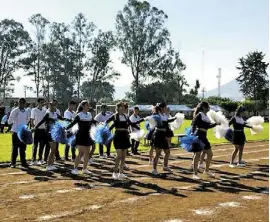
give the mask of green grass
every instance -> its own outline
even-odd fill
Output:
[[[6,161],[10,161],[11,151],[11,134],[0,134],[0,162]],[[264,125],[264,130],[261,134],[257,135],[251,135],[249,129],[245,129],[246,136],[248,141],[264,140],[268,140],[269,138],[269,124],[264,122],[263,127]],[[214,134],[213,129],[212,129],[208,131],[208,138],[211,144],[218,144],[228,142],[224,139],[216,139]],[[180,129],[180,130],[175,131],[175,134],[180,133],[184,133],[185,128],[189,127],[191,122],[190,120],[185,120],[183,124]],[[27,149],[27,159],[31,159],[32,150],[32,146],[28,146]],[[62,158],[64,154],[64,146],[60,144],[60,152]],[[138,148],[142,151],[148,150],[149,148],[142,145]],[[176,144],[177,142],[177,138],[173,138],[172,143]],[[144,129],[145,129],[143,122],[141,125],[143,130]],[[98,147],[97,145],[95,153],[98,153]],[[114,151],[114,149],[112,146],[112,150]]]

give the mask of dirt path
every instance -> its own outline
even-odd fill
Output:
[[[156,222],[215,221],[219,222],[232,221],[242,222],[251,221],[268,221],[269,178],[269,147],[268,142],[248,143],[244,154],[244,160],[248,162],[247,166],[242,168],[228,168],[228,160],[233,148],[229,145],[213,146],[214,158],[211,171],[216,174],[216,178],[208,178],[203,176],[201,181],[192,180],[192,173],[189,169],[191,162],[192,154],[179,149],[173,149],[169,164],[173,170],[172,175],[162,171],[162,165],[157,166],[161,175],[156,177],[152,176],[147,154],[129,157],[128,162],[130,169],[127,173],[129,179],[125,181],[116,181],[112,180],[110,171],[113,166],[113,160],[106,160],[95,159],[95,164],[88,168],[93,172],[92,176],[81,175],[77,176],[71,175],[70,171],[74,163],[58,163],[59,169],[54,173],[46,172],[44,167],[33,167],[26,171],[18,169],[11,169],[2,164],[0,170],[0,190],[1,200],[0,205],[1,221],[92,221],[129,221]]]

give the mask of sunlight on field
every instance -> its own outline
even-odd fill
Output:
[[[11,150],[11,134],[0,134],[0,161],[8,161],[10,160]],[[246,135],[248,141],[263,140],[268,140],[269,138],[269,124],[264,122],[263,127],[264,125],[264,130],[261,134],[257,135],[251,135],[249,129],[245,129]],[[224,143],[228,142],[224,139],[216,139],[214,133],[213,129],[212,129],[208,131],[208,136],[210,143],[215,144]],[[179,130],[175,131],[175,134],[180,133],[184,133],[185,129],[186,128],[190,126],[191,122],[190,120],[185,120],[183,124]],[[27,146],[27,159],[31,158],[32,151],[31,146]],[[60,154],[62,158],[64,154],[64,146],[60,144]],[[142,145],[139,148],[139,150],[149,150],[147,149],[149,148]],[[173,138],[172,143],[177,144],[177,138]],[[141,127],[143,129],[145,129],[144,125],[142,122]],[[96,150],[95,152],[97,155],[98,151],[98,147],[96,147]],[[114,150],[113,146],[111,150]],[[143,140],[141,143],[143,144]]]

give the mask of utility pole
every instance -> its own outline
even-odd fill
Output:
[[[221,68],[219,68],[218,71],[218,75],[216,76],[218,80],[218,97],[222,96],[221,95],[220,86],[221,88]]]

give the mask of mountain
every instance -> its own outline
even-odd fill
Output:
[[[221,97],[225,97],[233,99],[231,100],[240,101],[244,99],[244,98],[243,94],[240,91],[240,86],[236,80],[235,79],[225,84],[220,86]],[[205,97],[216,96],[218,96],[218,88],[211,90],[206,92],[205,95]],[[200,96],[202,96],[201,94]]]
[[[115,86],[115,91],[114,98],[117,99],[121,99],[125,98],[125,93],[129,91],[130,91],[131,85],[125,85],[123,86]]]

